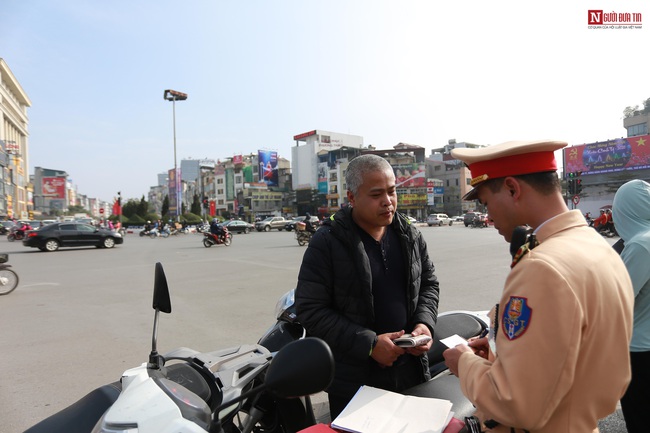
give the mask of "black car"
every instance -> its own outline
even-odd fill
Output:
[[[241,220],[232,220],[221,224],[226,227],[230,232],[235,233],[242,233],[247,234],[251,232],[255,227],[251,224]]]
[[[119,233],[107,229],[99,228],[87,224],[74,222],[61,222],[59,223],[54,223],[43,226],[37,230],[28,231],[23,241],[24,246],[39,248],[42,251],[55,251],[62,247],[94,246],[98,248],[111,248],[117,244],[123,244],[123,238]]]

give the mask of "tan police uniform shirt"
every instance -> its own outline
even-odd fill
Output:
[[[623,394],[630,380],[629,346],[632,330],[633,293],[630,279],[623,262],[607,242],[593,229],[588,227],[580,211],[574,210],[552,218],[540,227],[536,235],[539,245],[524,256],[511,270],[499,303],[495,342],[496,352],[487,360],[466,352],[459,359],[459,375],[463,392],[477,406],[477,415],[483,420],[492,419],[502,424],[491,431],[510,432],[510,427],[539,433],[586,432],[598,431],[596,422],[615,411],[617,402]]]

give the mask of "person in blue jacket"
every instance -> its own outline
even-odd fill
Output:
[[[650,431],[647,413],[650,408],[650,183],[637,179],[626,183],[616,192],[613,204],[613,217],[617,231],[624,243],[621,257],[627,268],[632,282],[635,298],[634,302],[633,331],[630,350],[632,376],[631,382],[621,401],[621,405],[628,433],[637,433]]]

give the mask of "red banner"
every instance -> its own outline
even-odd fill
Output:
[[[121,215],[121,207],[117,199],[116,199],[113,205],[112,210],[112,214],[115,215]]]

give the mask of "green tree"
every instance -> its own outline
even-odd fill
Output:
[[[143,217],[143,218],[147,216],[148,210],[148,203],[145,199],[144,195],[143,195],[138,205],[137,210],[137,214]]]
[[[198,195],[196,193],[193,197],[193,199],[190,210],[191,213],[196,215],[200,215],[202,214],[201,207],[201,201]]]
[[[167,195],[166,194],[163,200],[161,212],[162,215],[168,215],[169,213],[169,196]]]
[[[624,109],[623,113],[625,119],[636,116],[642,114],[650,114],[650,97],[643,102],[643,109],[640,108],[639,105],[632,106],[628,106]]]
[[[122,207],[122,211],[123,215],[130,219],[133,216],[138,214],[138,203],[137,201],[133,199],[129,199]]]

